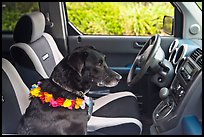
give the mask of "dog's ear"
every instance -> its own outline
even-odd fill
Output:
[[[83,52],[76,52],[70,55],[68,59],[68,62],[67,62],[70,67],[74,70],[81,76],[81,72],[84,66],[86,58],[87,58],[88,54],[89,53],[85,51]]]

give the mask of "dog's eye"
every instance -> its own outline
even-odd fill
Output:
[[[103,65],[103,60],[99,60],[98,65],[101,66]]]

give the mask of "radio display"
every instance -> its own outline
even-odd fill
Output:
[[[190,76],[192,72],[193,72],[192,67],[188,64],[186,64],[185,69]]]

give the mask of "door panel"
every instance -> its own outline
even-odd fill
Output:
[[[107,92],[116,92],[120,91],[127,90],[131,91],[136,94],[138,91],[138,87],[128,87],[126,81],[128,73],[129,73],[130,67],[141,48],[141,46],[136,45],[135,42],[140,43],[138,44],[144,43],[151,37],[143,36],[97,36],[83,35],[79,35],[77,36],[69,36],[68,38],[70,51],[79,46],[83,46],[88,45],[93,46],[97,49],[104,53],[106,56],[106,61],[108,65],[109,66],[114,70],[120,74],[121,74],[123,78],[121,80],[117,86],[113,88],[109,88]],[[162,40],[161,45],[166,55],[166,59],[168,56],[168,48],[171,43],[174,39],[173,37],[162,37]],[[99,88],[95,86],[91,89],[94,90],[107,91],[107,88]],[[141,83],[146,83],[146,78],[142,79],[141,78]],[[135,73],[137,73],[139,69],[136,69]],[[147,76],[148,78],[148,74],[147,72]]]
[[[103,52],[107,57],[107,62],[110,67],[126,67],[131,65],[141,48],[142,47],[135,44],[136,43],[144,43],[151,37],[135,36],[93,36],[82,35],[78,36],[69,36],[69,47],[71,52],[75,47],[88,45],[96,47],[96,49],[97,49]],[[162,37],[162,40],[161,45],[166,55],[166,59],[168,56],[168,48],[174,38],[172,37]]]

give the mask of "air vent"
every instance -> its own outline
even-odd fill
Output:
[[[175,58],[173,60],[173,64],[175,65],[184,57],[185,57],[187,51],[188,45],[184,44],[182,44],[178,49],[176,53]]]
[[[177,46],[178,48],[179,42],[179,40],[177,39],[175,39],[171,44],[169,47],[169,53],[171,53]]]
[[[198,48],[189,56],[195,61],[196,61],[196,58],[200,55],[202,54],[202,50]]]
[[[199,57],[196,62],[202,69],[202,56],[199,56]]]

